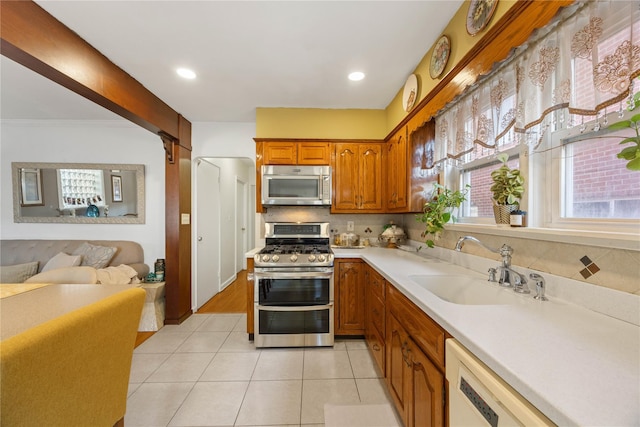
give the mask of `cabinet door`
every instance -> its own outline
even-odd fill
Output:
[[[366,305],[365,318],[365,336],[368,347],[383,377],[385,376],[385,360],[386,356],[384,339],[385,331],[384,287],[385,287],[384,279],[374,270],[369,266],[365,264],[365,297]]]
[[[395,210],[397,201],[398,175],[395,169],[398,159],[398,146],[396,143],[397,137],[395,136],[386,144],[386,157],[384,161],[387,171],[386,202],[386,206],[387,210]]]
[[[343,260],[336,261],[338,277],[335,284],[336,289],[336,307],[337,317],[335,333],[339,335],[364,335],[365,329],[365,293],[364,278],[365,264],[359,260]]]
[[[304,142],[298,144],[297,151],[297,163],[301,165],[330,165],[330,143],[326,142]]]
[[[387,210],[394,211],[406,211],[408,205],[407,196],[409,192],[408,186],[408,178],[409,174],[408,167],[408,163],[407,140],[404,134],[407,129],[402,129],[388,141],[386,148],[387,154],[384,163],[386,167],[387,173],[386,206]]]
[[[297,144],[293,142],[270,142],[263,142],[263,164],[268,165],[293,165],[297,164]]]
[[[361,144],[359,148],[360,172],[359,176],[360,180],[359,184],[360,198],[359,208],[368,211],[383,211],[383,203],[382,152],[382,144]]]
[[[386,353],[386,378],[387,386],[397,410],[401,417],[404,425],[408,427],[409,410],[411,387],[411,363],[409,351],[410,343],[409,335],[395,317],[387,310]]]
[[[358,185],[359,181],[358,156],[358,145],[354,144],[347,144],[337,143],[335,147],[334,179],[333,181],[335,200],[331,208],[332,211],[352,211],[357,209],[359,200]]]
[[[411,384],[410,403],[407,405],[409,410],[409,418],[406,427],[441,427],[444,425],[445,417],[444,405],[445,401],[444,380],[444,376],[413,341],[410,348],[411,358]]]

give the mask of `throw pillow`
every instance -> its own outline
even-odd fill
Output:
[[[7,266],[0,267],[0,283],[22,283],[30,277],[34,275],[38,272],[38,261],[31,262],[22,264]]]
[[[106,267],[117,251],[117,247],[108,247],[93,245],[86,242],[73,251],[72,255],[81,255],[82,257],[81,266],[90,266],[98,269]]]
[[[79,266],[82,260],[82,255],[69,255],[65,253],[60,252],[49,260],[42,269],[42,273],[51,270],[64,267],[68,267]]]

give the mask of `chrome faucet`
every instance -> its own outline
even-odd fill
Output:
[[[511,256],[514,250],[509,246],[504,243],[501,248],[497,249],[487,246],[473,236],[463,236],[456,242],[455,250],[459,252],[464,245],[465,241],[469,240],[492,252],[500,255],[502,259],[501,263],[498,267],[489,269],[489,281],[496,282],[496,273],[499,273],[498,283],[502,286],[508,287],[512,287],[515,292],[522,293],[530,293],[525,276],[519,273],[511,268]]]

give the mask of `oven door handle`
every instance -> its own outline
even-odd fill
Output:
[[[324,270],[301,272],[303,271],[293,271],[293,269],[282,268],[280,269],[272,269],[267,272],[257,270],[259,269],[254,269],[254,280],[265,279],[280,279],[284,278],[288,279],[311,278],[329,278],[333,277],[333,268],[322,269]]]
[[[301,306],[264,306],[257,304],[256,305],[257,310],[266,311],[291,312],[294,311],[298,312],[303,311],[317,311],[321,310],[332,309],[335,303],[330,303],[326,305]]]

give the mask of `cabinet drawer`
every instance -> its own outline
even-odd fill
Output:
[[[386,351],[384,339],[378,334],[377,330],[373,329],[367,335],[367,345],[375,361],[381,375],[383,378],[385,375],[385,355]]]
[[[381,301],[385,301],[385,279],[376,271],[373,268],[369,267],[369,285],[372,291],[373,295],[377,296]]]
[[[440,369],[444,370],[445,361],[444,354],[445,331],[425,313],[417,306],[392,285],[387,282],[386,304],[387,308],[398,320],[416,343],[431,359]]]
[[[370,299],[370,310],[371,322],[374,327],[379,335],[384,339],[385,333],[385,310],[384,303],[376,296],[372,295]]]

